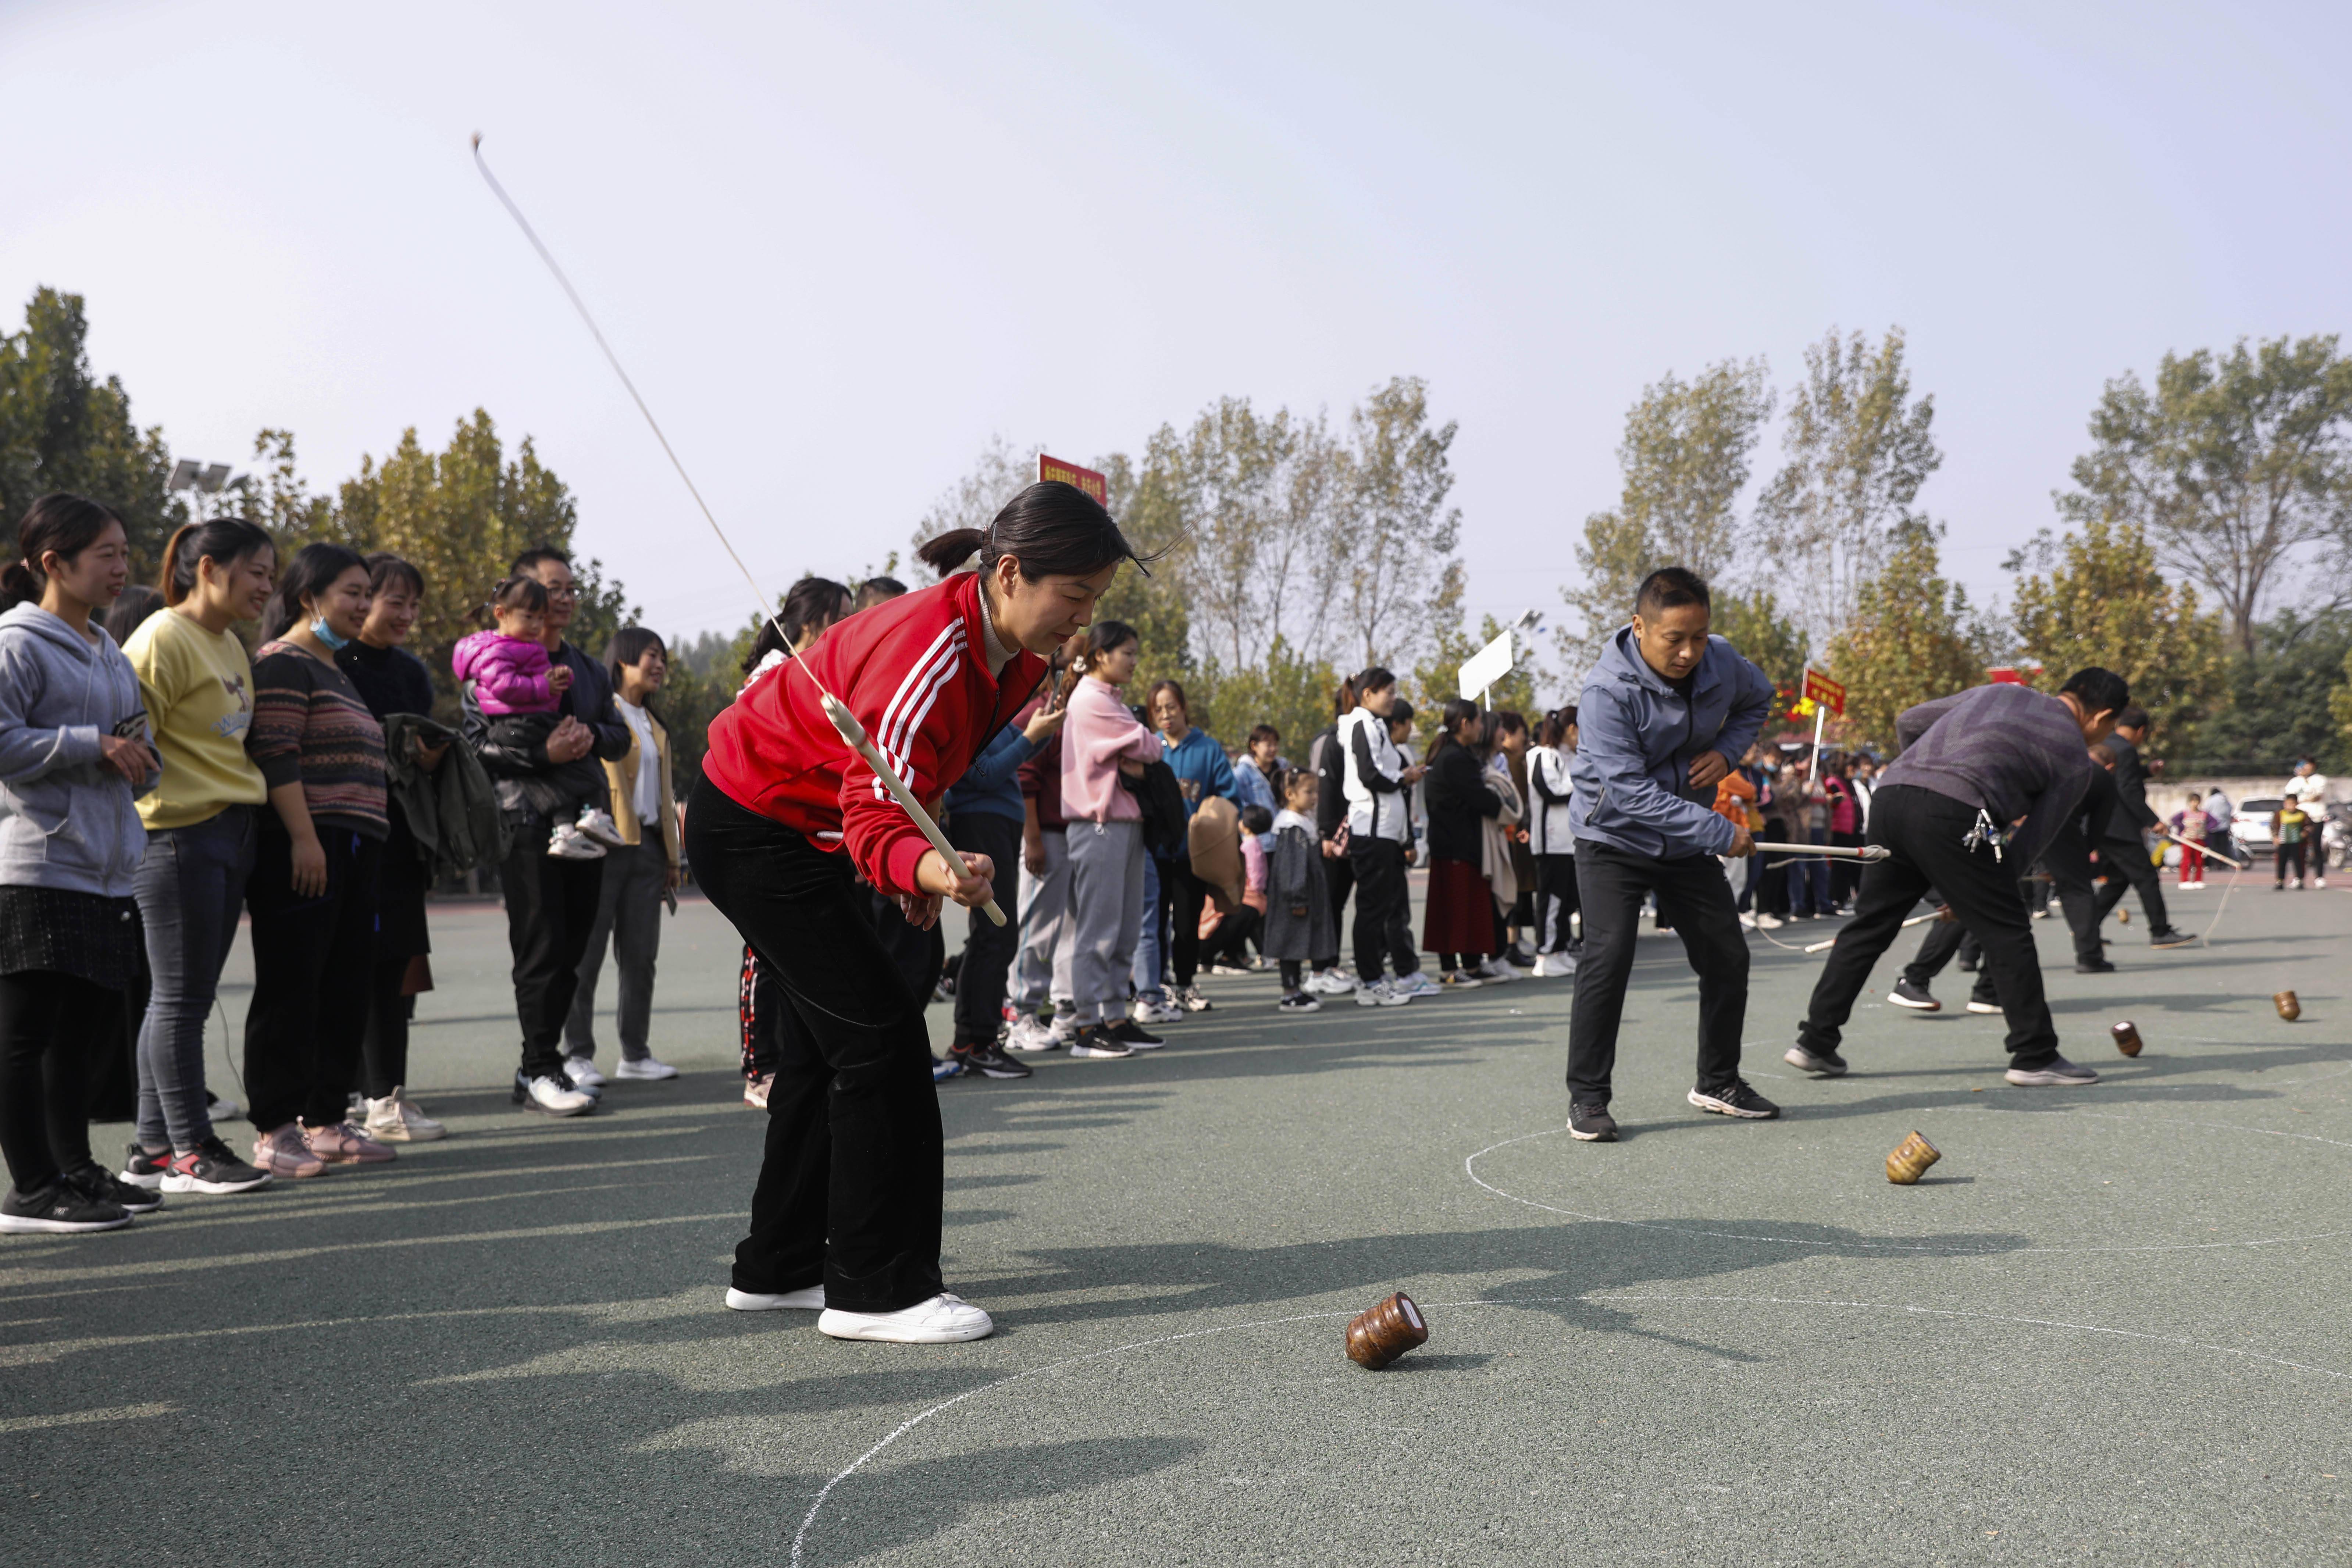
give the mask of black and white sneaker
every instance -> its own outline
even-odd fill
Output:
[[[125,1164],[120,1175],[123,1182],[152,1191],[161,1191],[173,1155],[168,1149],[162,1153],[149,1154],[135,1139],[127,1145]]]
[[[1849,1069],[1846,1060],[1834,1050],[1817,1053],[1799,1044],[1784,1053],[1783,1060],[1790,1065],[1814,1076],[1827,1078],[1844,1076]]]
[[[1079,1028],[1067,1048],[1072,1058],[1080,1059],[1101,1058],[1122,1058],[1131,1057],[1135,1051],[1104,1026],[1098,1024]]]
[[[243,1162],[216,1135],[206,1138],[197,1150],[186,1154],[173,1154],[161,1184],[163,1192],[231,1194],[252,1191],[272,1184],[272,1173]]]
[[[1740,1119],[1759,1120],[1777,1119],[1780,1108],[1756,1092],[1744,1079],[1735,1078],[1727,1084],[1709,1089],[1694,1088],[1686,1097],[1690,1104],[1705,1111]]]
[[[1887,994],[1887,1001],[1895,1005],[1927,1012],[1940,1011],[1941,1005],[1927,987],[1914,984],[1906,977],[1898,979],[1895,986]]]
[[[2195,936],[2174,928],[2168,928],[2161,931],[2151,933],[2150,945],[2158,950],[2186,945],[2197,941]]]
[[[963,1063],[965,1072],[992,1079],[1017,1079],[1033,1076],[1034,1069],[1027,1064],[1014,1059],[1006,1054],[1000,1045],[993,1041],[954,1052]]]
[[[1288,1013],[1313,1013],[1320,1010],[1321,1005],[1317,998],[1303,991],[1284,995],[1276,1005],[1278,1011]]]
[[[2090,1068],[2073,1063],[2061,1056],[2053,1056],[2049,1061],[2032,1068],[2017,1065],[2011,1067],[2004,1075],[2010,1084],[2021,1087],[2079,1087],[2097,1083],[2100,1076]]]
[[[1572,1102],[1568,1128],[1573,1140],[1588,1142],[1613,1142],[1618,1140],[1618,1125],[1611,1116],[1605,1104],[1595,1102]]]
[[[1131,1050],[1149,1050],[1160,1048],[1165,1044],[1164,1039],[1148,1032],[1131,1017],[1118,1019],[1104,1031],[1109,1038],[1126,1046]]]
[[[79,1234],[118,1229],[131,1224],[131,1215],[118,1204],[88,1194],[61,1176],[31,1194],[22,1194],[12,1187],[0,1201],[0,1234]]]
[[[1996,1002],[1988,1000],[1972,994],[1965,1008],[1969,1014],[1990,1016],[2001,1014],[2004,1009]]]
[[[91,1198],[113,1203],[132,1215],[153,1213],[164,1206],[161,1188],[152,1190],[118,1178],[90,1160],[65,1173],[64,1180]]]
[[[2116,966],[2103,957],[2095,960],[2077,962],[2074,967],[2077,973],[2115,973]]]

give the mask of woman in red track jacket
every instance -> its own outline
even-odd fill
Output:
[[[709,750],[688,809],[684,846],[697,882],[778,977],[800,1022],[771,1086],[766,1150],[747,1237],[738,1247],[727,1304],[737,1309],[823,1308],[819,1329],[835,1337],[918,1342],[978,1339],[993,1327],[984,1311],[944,1292],[940,1268],[943,1182],[942,1139],[921,997],[911,995],[873,932],[856,879],[899,898],[917,925],[935,921],[942,897],[973,909],[989,900],[996,868],[984,855],[943,858],[822,711],[819,685],[845,702],[919,800],[935,803],[1039,685],[1047,652],[1089,624],[1096,601],[1133,551],[1106,510],[1074,486],[1045,481],[1024,489],[984,530],[957,530],[921,547],[921,559],[944,571],[979,551],[981,568],[841,620],[803,654],[755,679],[709,729]]]

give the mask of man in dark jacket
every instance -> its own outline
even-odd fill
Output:
[[[1568,1072],[1571,1136],[1582,1142],[1615,1141],[1617,1128],[1608,1110],[1618,1031],[1643,900],[1654,893],[1661,921],[1678,934],[1699,983],[1698,1073],[1687,1100],[1705,1111],[1748,1119],[1776,1118],[1779,1110],[1738,1074],[1750,961],[1720,857],[1744,858],[1754,852],[1748,831],[1712,810],[1717,785],[1755,741],[1769,709],[1773,684],[1722,638],[1709,635],[1709,589],[1694,573],[1672,566],[1651,574],[1638,591],[1633,623],[1612,637],[1580,689],[1579,746],[1570,762],[1574,800],[1570,812],[1585,946],[1572,1004]]]
[[[543,545],[517,557],[512,571],[536,578],[547,590],[546,636],[551,662],[571,671],[570,684],[558,700],[559,721],[537,755],[516,755],[488,741],[488,728],[467,690],[461,733],[496,784],[512,832],[510,851],[499,868],[513,960],[512,977],[523,1040],[513,1095],[519,1104],[552,1115],[577,1115],[592,1110],[604,1079],[587,1060],[566,1058],[561,1042],[601,894],[602,859],[567,859],[548,854],[556,822],[527,802],[520,784],[528,778],[589,755],[612,762],[627,755],[632,734],[615,709],[610,678],[603,663],[569,643],[562,635],[577,610],[577,586],[567,555]]]
[[[2151,726],[2146,710],[2135,705],[2117,716],[2113,732],[2105,743],[2116,760],[2112,772],[2117,803],[2105,836],[2097,845],[2100,863],[2108,877],[2095,897],[2094,925],[2102,927],[2106,915],[2118,905],[2128,889],[2137,889],[2148,925],[2150,943],[2158,949],[2184,945],[2195,938],[2170,926],[2158,873],[2142,833],[2158,828],[2160,818],[2146,799],[2147,772],[2137,748],[2147,741]]]

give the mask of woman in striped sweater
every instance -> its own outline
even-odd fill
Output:
[[[369,570],[361,556],[338,545],[311,544],[294,555],[261,621],[263,640],[254,660],[254,712],[246,745],[269,792],[248,889],[256,980],[246,1027],[246,1081],[257,1130],[256,1163],[279,1176],[316,1176],[330,1163],[382,1163],[394,1152],[347,1121],[348,1096],[356,1084],[373,956],[378,868],[388,827],[383,730],[334,658],[364,626],[372,598]]]

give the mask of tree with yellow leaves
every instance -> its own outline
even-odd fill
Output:
[[[2092,516],[2077,532],[2056,538],[2046,531],[2006,563],[2017,574],[2013,618],[2021,654],[2043,666],[2036,683],[2053,688],[2083,667],[2095,665],[2116,671],[2128,683],[2135,702],[2147,710],[2160,731],[2171,731],[2176,753],[2184,731],[2224,692],[2226,679],[2225,629],[2220,617],[2202,609],[2196,588],[2185,583],[2168,584],[2158,569],[2157,551],[2138,524]]]
[[[1968,689],[1984,679],[1984,637],[1970,609],[1965,589],[1940,576],[1937,542],[1941,526],[1916,520],[1897,525],[1885,565],[1858,590],[1854,615],[1827,645],[1829,673],[1847,689],[1843,731],[1847,743],[1868,743],[1891,752],[1895,744],[1896,717],[1912,706]]]

